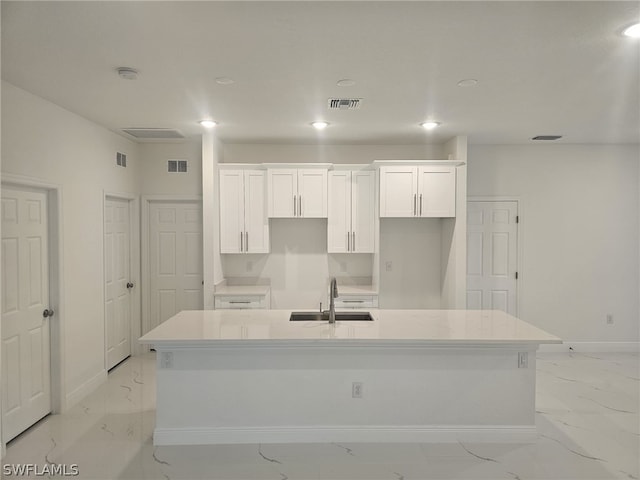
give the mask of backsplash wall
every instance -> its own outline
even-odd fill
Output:
[[[329,277],[336,276],[339,280],[339,284],[358,283],[372,276],[372,254],[327,254],[327,219],[270,219],[270,235],[271,249],[269,254],[244,254],[222,255],[222,266],[225,278],[231,283],[242,283],[244,279],[251,284],[271,284],[271,309],[316,309],[321,301],[326,309]]]

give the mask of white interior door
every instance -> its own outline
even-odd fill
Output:
[[[3,440],[8,441],[48,414],[51,409],[49,274],[48,239],[48,212],[46,192],[29,189],[2,187],[2,403]]]
[[[202,206],[200,202],[151,202],[149,210],[149,257],[150,303],[148,331],[182,310],[201,310],[203,306]]]
[[[517,201],[469,201],[467,212],[467,309],[492,309],[501,310],[513,315],[517,315],[517,217]]]
[[[107,198],[105,202],[104,222],[105,290],[106,352],[107,369],[111,369],[131,354],[131,297],[130,292],[133,285],[130,280],[130,235],[129,200],[114,198]]]

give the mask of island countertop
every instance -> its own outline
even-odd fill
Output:
[[[335,323],[307,321],[288,321],[292,310],[229,310],[183,311],[172,317],[140,338],[140,343],[158,346],[209,347],[221,346],[248,347],[292,346],[312,345],[317,346],[343,346],[352,345],[365,346],[477,346],[526,345],[562,343],[561,339],[517,318],[500,311],[476,310],[403,310],[369,309],[374,321],[339,321]]]

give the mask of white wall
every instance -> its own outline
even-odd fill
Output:
[[[62,323],[63,342],[67,345],[62,366],[64,372],[63,401],[76,398],[93,385],[104,375],[103,236],[103,191],[138,193],[139,162],[138,145],[74,114],[25,91],[2,82],[2,174],[20,175],[61,186],[62,192],[62,237],[63,247],[62,274],[64,281],[64,297],[60,300],[64,307],[64,317],[56,316],[55,320]],[[116,151],[127,154],[127,169],[116,165]]]
[[[139,160],[141,176],[140,185],[142,195],[154,195],[158,194],[169,195],[202,195],[202,151],[201,140],[196,141],[187,141],[179,143],[147,143],[139,145],[140,160]],[[167,160],[188,160],[188,171],[184,173],[169,173],[167,169]]]
[[[380,287],[379,302],[380,308],[401,309],[439,309],[441,305],[441,271],[443,267],[441,251],[443,220],[438,218],[417,219],[413,218],[381,218],[380,223]],[[391,270],[387,270],[387,262],[391,262]]]
[[[223,152],[224,163],[324,163],[347,164],[368,164],[375,160],[398,159],[429,159],[438,160],[447,159],[444,146],[438,145],[283,145],[261,144],[225,144]]]
[[[599,342],[637,342],[639,337],[639,211],[639,171],[640,153],[638,145],[545,145],[523,146],[478,146],[470,145],[468,162],[468,196],[519,196],[522,206],[520,227],[522,236],[523,264],[519,267],[521,292],[520,317],[568,341]],[[614,318],[614,325],[606,325],[606,316],[609,312]]]

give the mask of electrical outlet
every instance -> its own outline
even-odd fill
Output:
[[[173,352],[161,352],[160,363],[160,368],[165,369],[169,369],[173,367]]]
[[[388,272],[392,271],[393,267],[392,261],[386,261],[385,264],[385,268]]]
[[[606,317],[606,323],[610,325],[612,325],[614,323],[613,316],[612,314],[607,314]]]
[[[251,261],[247,261],[246,266],[246,270],[247,272],[251,272],[253,269],[253,262]]]
[[[361,382],[353,382],[352,385],[352,397],[355,398],[363,398],[363,383]]]
[[[343,272],[347,272],[347,263],[345,262],[340,262],[340,271]]]

